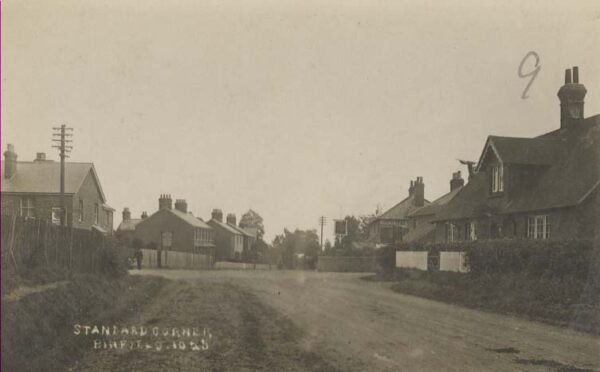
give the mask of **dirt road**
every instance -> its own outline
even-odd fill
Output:
[[[544,324],[521,319],[476,311],[392,292],[386,284],[361,281],[360,275],[306,272],[254,271],[147,271],[142,274],[160,275],[184,281],[175,283],[133,322],[179,325],[186,322],[209,325],[216,341],[208,352],[148,353],[137,351],[93,351],[74,369],[91,370],[98,366],[127,370],[271,370],[328,370],[485,371],[527,370],[600,371],[600,338]]]

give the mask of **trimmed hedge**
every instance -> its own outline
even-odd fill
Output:
[[[589,276],[591,262],[597,262],[599,254],[595,253],[593,242],[588,240],[528,240],[524,239],[510,240],[505,239],[454,243],[418,244],[403,244],[382,248],[377,253],[377,258],[379,265],[384,273],[389,273],[395,271],[395,251],[427,251],[433,254],[437,254],[441,251],[462,251],[466,253],[467,264],[470,270],[468,275],[523,273],[531,277],[544,277],[553,278],[572,277],[583,279]]]

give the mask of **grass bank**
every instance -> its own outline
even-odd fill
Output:
[[[166,284],[166,279],[131,276],[115,279],[100,275],[81,274],[72,276],[66,286],[26,296],[18,301],[3,303],[2,308],[2,370],[17,371],[61,370],[73,360],[79,357],[89,346],[72,337],[73,325],[77,323],[108,323],[135,312]]]
[[[391,289],[397,292],[482,310],[505,314],[515,315],[529,319],[567,327],[595,334],[600,334],[600,283],[591,277],[584,280],[569,277],[557,278],[533,278],[525,274],[517,273],[474,275],[445,272],[428,272],[406,269],[397,269],[393,275],[364,277],[365,280],[372,280],[393,282]]]

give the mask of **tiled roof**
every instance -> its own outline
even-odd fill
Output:
[[[370,223],[377,221],[375,220],[396,219],[406,219],[409,214],[414,211],[420,207],[414,205],[414,196],[409,196],[382,214],[373,219]],[[428,205],[431,203],[427,200],[423,204]]]
[[[242,234],[248,237],[254,238],[255,236],[253,235],[249,232],[244,229],[239,227],[235,225],[229,224],[228,222],[228,226],[233,228]]]
[[[35,161],[33,162],[17,162],[17,172],[10,179],[6,179],[2,175],[1,184],[2,192],[27,193],[60,193],[60,162],[48,161]],[[102,199],[105,200],[99,181],[92,163],[65,162],[65,193],[70,194],[76,194],[87,176],[91,171],[96,179]],[[5,170],[4,161],[2,161],[2,169]]]
[[[127,220],[123,220],[119,225],[117,229],[117,231],[134,231],[137,224],[143,220],[141,219],[129,219]]]
[[[211,227],[204,222],[194,216],[190,213],[185,213],[180,211],[176,209],[166,209],[177,216],[189,224],[195,227],[207,229],[212,229],[212,227]]]
[[[551,140],[562,143],[560,155],[551,157],[552,161],[544,165],[547,169],[537,178],[532,186],[518,190],[509,190],[509,198],[491,198],[487,197],[488,178],[485,172],[477,173],[465,187],[433,218],[439,221],[453,219],[471,218],[480,216],[485,213],[512,213],[534,211],[572,206],[578,205],[595,190],[600,187],[600,114],[586,119],[570,128],[553,131],[535,139]],[[521,146],[528,146],[527,142],[521,142]]]
[[[427,205],[415,210],[409,214],[409,217],[418,217],[422,216],[433,215],[437,213],[443,205],[447,204],[451,200],[458,194],[462,187],[460,187],[451,191],[435,200],[428,205]]]
[[[212,224],[214,224],[233,234],[239,235],[243,235],[243,233],[239,231],[231,225],[219,221],[214,219],[212,219],[207,223]]]

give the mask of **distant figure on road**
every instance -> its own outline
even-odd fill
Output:
[[[137,262],[137,266],[138,270],[141,270],[142,263],[143,257],[143,253],[141,249],[137,249],[134,254],[134,256]]]

